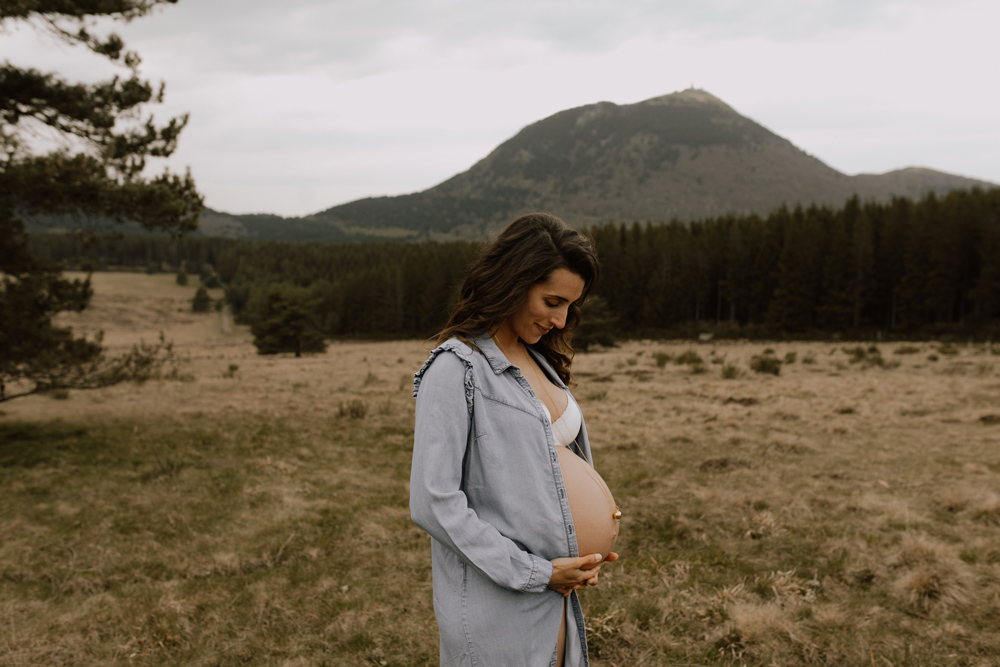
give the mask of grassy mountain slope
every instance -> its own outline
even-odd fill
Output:
[[[881,174],[844,175],[704,91],[691,89],[628,105],[602,102],[559,112],[526,127],[467,170],[428,190],[404,195],[359,199],[308,216],[291,218],[265,214],[236,215],[205,209],[198,234],[234,238],[311,241],[405,240],[463,238],[480,240],[518,215],[535,210],[548,210],[577,225],[609,221],[697,219],[724,214],[767,213],[782,204],[813,203],[839,205],[856,193],[864,199],[886,200],[894,195],[910,197],[993,184],[923,168],[908,168]],[[29,231],[44,232],[73,226],[62,219],[35,220]]]
[[[766,213],[783,203],[825,203],[837,205],[855,193],[865,198],[886,199],[893,195],[912,196],[989,184],[927,169],[905,169],[881,175],[847,176],[828,166],[757,123],[742,116],[708,92],[692,89],[625,106],[604,102],[563,111],[526,127],[468,170],[426,191],[402,196],[363,199],[322,211],[313,217],[351,227],[412,229],[427,235],[443,234],[479,238],[521,213],[536,210],[550,210],[577,224],[614,220],[690,220],[727,213]]]

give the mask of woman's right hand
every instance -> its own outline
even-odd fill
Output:
[[[601,554],[591,554],[578,557],[557,558],[552,560],[553,572],[548,587],[560,593],[565,597],[570,595],[573,590],[581,590],[586,588],[588,581],[597,577],[602,559]]]

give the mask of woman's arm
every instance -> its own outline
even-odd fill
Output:
[[[410,502],[411,517],[415,523],[498,585],[518,591],[539,593],[545,591],[553,575],[553,565],[547,560],[523,550],[514,542],[500,533],[495,527],[479,518],[462,490],[463,463],[472,423],[465,395],[465,362],[452,352],[441,352],[424,372],[417,395],[413,459],[411,471]]]

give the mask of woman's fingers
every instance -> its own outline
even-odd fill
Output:
[[[600,569],[605,562],[610,562],[618,559],[618,554],[611,552],[604,558],[599,554],[589,554],[577,557],[558,558],[552,561],[554,568],[549,587],[567,597],[574,590],[582,590],[590,586],[598,586]]]

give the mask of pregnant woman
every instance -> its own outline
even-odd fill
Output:
[[[416,415],[410,498],[412,520],[431,535],[434,606],[440,632],[440,665],[581,667],[589,664],[583,615],[576,591],[597,583],[601,565],[619,558],[611,549],[617,536],[619,514],[605,483],[592,468],[590,447],[580,409],[567,388],[572,376],[570,336],[580,320],[580,306],[600,275],[594,250],[586,238],[554,216],[538,213],[517,218],[480,254],[465,280],[456,306],[429,359],[415,376]]]

